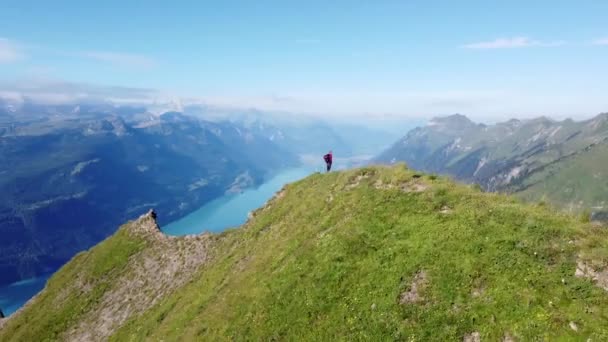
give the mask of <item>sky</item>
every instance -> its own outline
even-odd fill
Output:
[[[368,1],[360,0],[340,1],[113,1],[49,1],[7,0],[0,3],[0,96],[23,94],[45,101],[67,101],[86,96],[99,96],[125,102],[177,97],[216,105],[339,115],[400,115],[406,117],[424,117],[460,113],[485,121],[544,115],[559,118],[585,118],[608,110],[608,1],[513,0],[509,1]]]

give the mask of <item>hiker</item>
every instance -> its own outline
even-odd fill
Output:
[[[325,162],[327,167],[327,171],[328,173],[331,169],[332,164],[333,160],[333,157],[331,149],[328,154],[324,155],[323,159],[324,159]]]
[[[157,219],[157,215],[154,209],[151,209],[150,212],[150,216],[155,220]]]

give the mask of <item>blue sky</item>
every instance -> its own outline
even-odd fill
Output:
[[[5,1],[0,7],[0,91],[7,93],[26,93],[33,88],[51,98],[68,99],[81,87],[80,93],[94,92],[111,85],[116,97],[129,98],[142,93],[138,88],[152,89],[150,97],[157,93],[198,99],[210,103],[342,115],[366,113],[424,117],[459,112],[484,120],[541,115],[582,118],[608,110],[608,1],[323,1],[104,1],[95,3],[82,1],[22,1]]]

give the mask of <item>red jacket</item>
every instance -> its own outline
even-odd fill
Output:
[[[326,163],[330,163],[330,165],[333,161],[333,157],[331,153],[324,155],[324,157],[323,157]]]

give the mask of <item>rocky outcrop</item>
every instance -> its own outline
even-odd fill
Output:
[[[106,340],[113,332],[130,318],[147,310],[176,289],[182,286],[196,275],[199,268],[209,260],[209,249],[212,240],[208,234],[177,237],[165,235],[157,224],[154,211],[150,210],[136,220],[122,227],[131,234],[142,237],[148,242],[147,246],[138,254],[130,258],[129,263],[124,272],[115,279],[113,289],[105,293],[96,309],[87,312],[78,326],[74,327],[66,337],[67,341],[99,341]],[[81,291],[86,291],[87,284],[76,282]]]
[[[579,259],[575,272],[575,276],[587,278],[591,280],[599,287],[607,291],[608,291],[608,269],[602,270],[596,270],[591,266],[587,263]]]
[[[422,296],[421,292],[428,284],[428,277],[426,271],[422,270],[415,274],[414,278],[407,290],[400,294],[399,304],[419,303],[425,300],[423,296]]]
[[[121,227],[116,235],[103,242],[97,247],[75,258],[57,273],[66,272],[74,274],[75,278],[58,291],[45,289],[29,301],[19,310],[6,319],[0,319],[0,327],[9,323],[38,302],[40,298],[49,295],[46,291],[55,291],[57,306],[69,301],[76,294],[81,298],[92,296],[103,287],[103,294],[79,317],[78,322],[64,333],[60,339],[66,341],[105,341],[117,329],[131,318],[144,312],[155,305],[161,300],[188,282],[198,274],[198,270],[210,260],[210,250],[214,239],[208,234],[194,235],[178,237],[165,235],[157,224],[156,213],[151,209],[147,213]],[[79,258],[85,258],[92,264],[103,264],[109,262],[106,258],[108,254],[123,253],[125,248],[133,251],[124,266],[113,268],[111,272],[99,278],[91,277],[88,269],[79,263]],[[94,251],[100,248],[106,252]],[[117,240],[123,241],[117,244]]]

